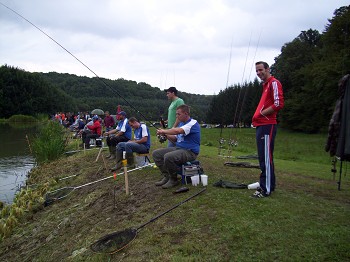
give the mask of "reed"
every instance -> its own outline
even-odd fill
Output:
[[[65,151],[67,143],[67,138],[66,133],[63,126],[56,122],[50,121],[43,125],[39,134],[34,140],[32,144],[33,154],[35,158],[37,163],[44,163],[53,161],[58,159]]]

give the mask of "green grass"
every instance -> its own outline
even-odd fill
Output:
[[[134,241],[125,249],[113,255],[95,254],[89,249],[89,245],[105,234],[141,225],[197,192],[203,187],[190,187],[190,192],[173,195],[171,190],[164,190],[154,186],[154,182],[160,178],[158,169],[149,168],[130,174],[129,179],[132,195],[126,197],[124,189],[124,178],[119,176],[116,182],[111,180],[83,190],[77,190],[66,199],[35,214],[33,220],[18,228],[15,234],[0,244],[0,261],[15,261],[21,258],[38,261],[89,261],[350,261],[350,183],[348,175],[344,176],[342,182],[342,190],[338,191],[336,182],[331,172],[331,157],[322,149],[327,135],[322,134],[314,135],[294,133],[279,130],[276,140],[275,157],[277,184],[276,190],[271,197],[263,199],[254,199],[250,197],[253,191],[244,189],[229,189],[213,187],[213,183],[221,179],[232,182],[249,183],[258,181],[259,169],[229,167],[223,164],[228,161],[237,161],[236,156],[256,154],[255,129],[240,129],[234,137],[238,142],[238,146],[233,148],[232,158],[225,158],[218,156],[220,129],[202,129],[202,144],[199,158],[209,179],[209,184],[206,191],[153,222],[142,229]],[[59,182],[55,188],[71,185],[78,185],[98,179],[96,171],[101,164],[95,162],[97,150],[71,156],[43,166],[32,173],[32,182],[38,183],[77,172],[82,174],[69,181]],[[116,208],[113,208],[113,185],[117,185]],[[153,135],[152,150],[165,144],[159,143]],[[229,138],[231,130],[225,129],[221,136]],[[255,164],[257,160],[243,160]],[[345,173],[347,163],[343,163]],[[109,172],[102,172],[106,177]]]
[[[49,121],[44,124],[41,128],[40,132],[33,142],[33,153],[37,163],[43,163],[52,161],[56,160],[61,157],[65,150],[67,142],[67,134],[66,130],[64,130],[63,126],[58,123],[53,121]]]

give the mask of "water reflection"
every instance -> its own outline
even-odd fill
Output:
[[[17,190],[25,182],[27,174],[35,164],[33,158],[30,153],[30,149],[29,145],[32,140],[33,136],[38,131],[38,125],[36,124],[25,125],[21,124],[0,124],[0,135],[1,139],[0,156],[0,201],[8,203],[12,203],[13,198]]]
[[[10,157],[6,157],[0,158],[0,201],[8,203],[12,203],[15,194],[20,188],[20,187],[24,185],[27,177],[27,173],[32,169],[35,164],[33,157],[29,156],[14,156]]]

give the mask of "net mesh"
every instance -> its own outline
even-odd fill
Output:
[[[100,253],[108,253],[110,254],[115,253],[127,246],[132,240],[134,240],[137,234],[137,230],[135,229],[125,229],[127,230],[117,232],[107,235],[93,243],[90,247],[92,251]]]
[[[68,194],[74,190],[74,187],[68,187],[60,189],[50,192],[46,193],[45,197],[45,201],[44,205],[46,206],[51,204],[56,201],[68,195]]]
[[[252,168],[259,168],[261,167],[257,164],[253,164],[248,162],[225,162],[224,165],[227,166],[239,167]]]

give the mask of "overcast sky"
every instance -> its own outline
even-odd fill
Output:
[[[146,83],[164,89],[170,86],[175,86],[181,91],[198,94],[217,94],[227,86],[249,80],[253,80],[255,76],[254,61],[262,60],[272,64],[284,44],[293,40],[302,30],[315,29],[323,32],[325,26],[332,17],[335,9],[349,4],[349,0],[296,0],[292,1],[272,0],[257,1],[249,0],[105,0],[0,0],[1,3],[14,10],[41,29],[79,59],[100,77],[115,79],[122,78]],[[14,66],[32,72],[58,72],[93,77],[93,73],[32,25],[2,5],[0,5],[0,64]]]

